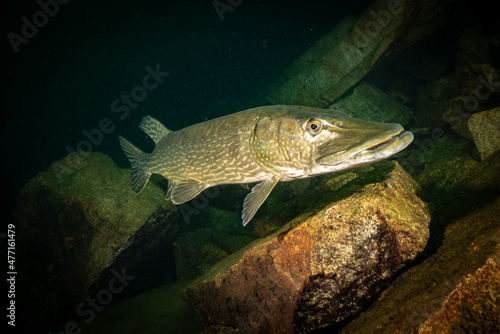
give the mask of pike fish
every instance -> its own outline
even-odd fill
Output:
[[[205,189],[222,184],[236,184],[257,183],[244,200],[242,215],[243,226],[248,223],[279,181],[289,181],[352,168],[382,160],[402,150],[413,141],[413,133],[403,131],[403,127],[395,123],[377,123],[355,119],[340,111],[288,105],[274,105],[254,108],[210,120],[175,131],[170,131],[157,120],[149,116],[143,118],[140,127],[157,144],[150,154],[145,153],[119,135],[120,144],[132,167],[131,176],[132,191],[138,193],[143,189],[152,174],[160,174],[168,180],[167,200],[171,199],[174,204],[181,204],[193,199]]]

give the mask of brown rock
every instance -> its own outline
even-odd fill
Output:
[[[295,219],[276,232],[251,244],[215,265],[207,274],[198,279],[184,291],[184,298],[192,309],[208,324],[216,324],[248,332],[267,333],[303,333],[337,323],[356,313],[381,292],[394,274],[424,248],[428,237],[427,225],[430,219],[423,203],[415,194],[416,183],[396,162],[388,163],[373,172],[362,176],[367,183],[361,188],[352,188],[348,197],[336,202],[321,206]]]
[[[435,169],[418,178],[422,184],[422,193],[434,208],[431,236],[427,247],[429,256],[425,261],[405,272],[394,281],[368,309],[344,328],[342,333],[454,333],[458,332],[471,333],[499,333],[500,315],[499,298],[500,224],[500,152],[497,152],[479,164],[469,158],[469,162],[463,158],[454,160],[444,158],[425,170]]]
[[[24,324],[35,323],[39,329],[75,315],[77,306],[86,301],[87,297],[96,296],[96,291],[108,287],[113,271],[136,277],[120,292],[120,296],[143,290],[166,279],[164,273],[171,264],[167,260],[169,256],[174,260],[170,250],[172,238],[179,228],[177,209],[165,201],[163,191],[151,183],[138,196],[130,189],[130,171],[119,168],[107,155],[99,153],[86,154],[81,152],[72,154],[30,180],[21,192],[10,221],[15,225],[19,235],[19,241],[23,246],[18,253],[20,291],[18,300],[24,311],[30,311]]]
[[[468,121],[468,127],[473,139],[482,159],[485,159],[495,152],[500,149],[500,107],[497,108],[473,114]]]
[[[480,332],[491,333],[500,332],[500,305],[497,303],[500,298],[500,270],[497,256],[497,259],[488,258],[483,266],[478,269],[473,273],[466,276],[446,296],[442,303],[435,303],[440,308],[419,325],[419,333],[454,332],[460,331],[465,329],[466,332]]]
[[[337,173],[332,178],[329,174],[322,177],[311,178],[317,180],[314,187],[308,190],[306,189],[300,192],[289,192],[294,195],[286,201],[283,205],[278,206],[273,212],[255,220],[254,227],[258,234],[262,236],[275,231],[300,214],[305,212],[323,202],[325,198],[330,198],[337,193],[339,189],[361,175],[373,169],[372,165],[368,165]],[[289,191],[295,184],[299,184],[306,180],[312,180],[306,179],[287,183],[290,184]]]
[[[490,204],[458,220],[447,227],[443,244],[437,253],[418,266],[408,271],[396,280],[365,313],[344,328],[343,333],[357,333],[361,332],[380,333],[453,333],[457,332],[478,333],[497,333],[500,329],[500,309],[498,302],[500,295],[500,275],[499,271],[500,251],[499,243],[500,237],[499,221],[500,211],[500,197]]]

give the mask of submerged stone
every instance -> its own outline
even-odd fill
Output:
[[[365,313],[344,328],[342,333],[357,333],[361,332],[380,333],[453,333],[457,332],[478,333],[497,333],[500,329],[500,309],[498,302],[500,295],[500,254],[499,249],[500,231],[498,221],[500,213],[500,197],[491,203],[461,218],[449,225],[445,233],[443,244],[436,254],[398,278]]]
[[[469,157],[459,157],[438,161],[417,177],[422,185],[422,196],[433,206],[433,217],[431,235],[427,248],[430,256],[421,263],[401,275],[390,286],[368,309],[344,328],[342,333],[453,333],[457,332],[478,333],[496,333],[500,331],[500,309],[498,301],[500,297],[500,242],[500,152],[496,152],[480,164]]]
[[[468,121],[468,127],[473,139],[482,159],[485,159],[495,152],[500,149],[500,107],[499,107],[478,113],[472,115]]]
[[[19,255],[20,304],[31,313],[26,317],[37,320],[29,323],[37,323],[49,326],[77,314],[78,306],[83,314],[85,310],[87,297],[104,297],[95,294],[103,289],[109,292],[110,281],[120,275],[131,279],[123,279],[122,285],[113,286],[120,296],[138,292],[165,280],[167,271],[173,271],[171,246],[172,238],[179,229],[177,209],[165,200],[163,191],[153,184],[148,185],[138,197],[130,190],[130,171],[119,168],[108,156],[101,153],[86,154],[79,152],[70,155],[36,176],[27,183],[19,195],[11,220],[18,230],[19,242],[30,247],[20,248]],[[118,298],[117,292],[111,298]]]
[[[385,60],[391,59],[418,41],[436,30],[445,23],[443,15],[450,1],[427,0],[418,2],[412,1],[397,2],[384,0],[378,0],[359,17],[349,17],[341,21],[332,31],[327,34],[291,65],[282,78],[272,90],[267,99],[270,104],[294,104],[325,108],[346,92],[351,87],[355,85],[370,71]]]
[[[215,230],[208,228],[204,228],[197,231],[189,232],[181,234],[174,242],[173,247],[175,259],[177,279],[180,281],[191,280],[200,276],[209,270],[213,265],[252,241],[256,238],[250,235],[235,235],[222,230]],[[239,216],[232,222],[238,221]]]
[[[337,101],[328,107],[332,109],[340,110],[348,114],[352,117],[374,122],[394,123],[398,123],[404,126],[409,123],[412,117],[413,113],[411,109],[391,98],[378,88],[364,81],[354,89],[353,93],[348,96]]]
[[[455,132],[464,137],[472,141],[473,139],[468,126],[468,121],[471,116],[476,113],[493,108],[498,106],[500,102],[500,75],[497,70],[486,64],[480,64],[463,67],[456,70],[453,75],[459,83],[461,87],[461,95],[454,98],[449,101],[449,108],[443,113],[443,120],[448,123]]]
[[[205,323],[248,332],[271,333],[304,333],[335,324],[351,316],[364,307],[386,287],[393,276],[403,265],[415,257],[424,248],[428,238],[428,223],[430,219],[424,204],[415,194],[417,183],[395,162],[386,162],[378,169],[362,176],[363,181],[342,193],[344,198],[333,200],[323,202],[285,225],[279,230],[254,242],[215,265],[210,271],[192,283],[183,293],[187,303]]]

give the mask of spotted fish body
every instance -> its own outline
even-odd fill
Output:
[[[375,123],[354,119],[339,111],[296,106],[275,105],[250,109],[187,127],[177,131],[170,131],[154,118],[146,116],[140,126],[153,140],[156,145],[152,153],[148,155],[120,136],[120,143],[132,166],[132,188],[137,194],[143,189],[151,174],[159,174],[168,179],[169,184],[166,197],[176,204],[182,204],[194,198],[206,188],[222,184],[241,184],[258,182],[244,200],[242,217],[243,225],[248,224],[277,182],[293,180],[351,168],[381,160],[405,148],[414,138],[408,131],[395,138],[403,129],[399,124]]]

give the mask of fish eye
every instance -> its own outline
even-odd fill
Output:
[[[316,135],[320,133],[323,127],[323,126],[322,122],[318,120],[313,118],[308,121],[306,125],[306,130],[312,135]]]

